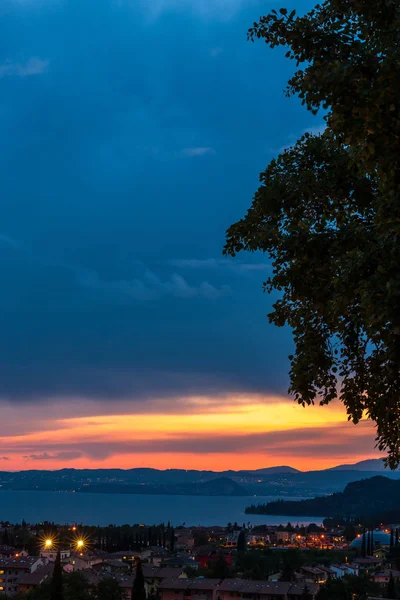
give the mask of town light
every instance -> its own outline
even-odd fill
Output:
[[[78,549],[82,549],[84,545],[84,540],[80,539],[78,540],[77,540],[76,544]]]
[[[53,544],[53,540],[49,538],[45,540],[45,547],[49,549],[50,548],[51,548]]]

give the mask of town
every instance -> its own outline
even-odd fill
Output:
[[[173,528],[169,523],[150,527],[142,525],[127,526],[91,527],[76,524],[59,526],[49,523],[23,524],[0,523],[0,597],[33,600],[64,598],[79,600],[94,598],[101,600],[225,600],[301,600],[324,599],[339,595],[343,598],[397,598],[397,586],[400,581],[400,556],[399,529],[394,523],[374,530],[350,523],[328,527],[315,525],[257,526],[230,524],[226,526]],[[54,595],[54,584],[57,577],[62,595]]]

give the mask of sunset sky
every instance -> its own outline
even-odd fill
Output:
[[[0,470],[73,467],[135,467],[229,469],[258,468],[287,463],[304,471],[376,456],[372,424],[351,425],[341,405],[302,409],[287,396],[288,354],[292,352],[291,331],[270,326],[266,318],[273,299],[263,294],[262,285],[270,270],[268,256],[244,255],[232,260],[222,258],[225,228],[244,214],[258,185],[258,175],[271,158],[306,131],[321,131],[324,120],[307,113],[296,99],[287,100],[282,92],[294,66],[284,59],[284,52],[246,41],[246,30],[260,15],[283,3],[270,0],[2,0],[0,4],[0,152],[1,156],[0,247]],[[315,0],[290,0],[285,6],[303,11],[313,5]]]

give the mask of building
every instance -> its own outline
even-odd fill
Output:
[[[156,595],[158,591],[159,586],[161,582],[167,579],[187,579],[188,577],[186,573],[182,568],[166,567],[156,567],[149,565],[143,564],[143,572],[145,580],[145,584],[147,596],[152,595]]]
[[[54,569],[54,564],[49,563],[46,565],[38,568],[34,571],[30,573],[23,573],[19,575],[16,582],[17,586],[18,592],[26,593],[40,586],[41,584],[52,576]]]
[[[23,574],[27,574],[35,572],[40,567],[44,566],[45,560],[39,557],[13,557],[6,559],[0,559],[0,592],[4,592],[9,595],[15,594],[18,590],[18,581]]]
[[[168,567],[178,569],[190,568],[194,569],[198,569],[199,565],[198,561],[196,560],[194,556],[186,553],[180,553],[175,556],[161,559],[160,567]]]
[[[199,578],[194,580],[173,578],[162,581],[159,586],[159,590],[162,600],[231,600],[234,598],[240,600],[300,600],[306,588],[313,599],[319,588],[318,584],[311,583],[307,584],[301,583],[274,582],[239,579],[226,579],[222,580],[214,579],[205,579]]]
[[[53,562],[56,560],[57,552],[58,551],[52,550],[48,551],[42,551],[41,553],[41,557],[45,559],[47,559],[47,561]],[[60,556],[62,561],[69,559],[71,555],[71,553],[69,549],[61,549],[60,552]]]
[[[194,580],[188,579],[173,578],[171,579],[167,579],[161,582],[158,588],[161,595],[161,600],[216,600],[216,589],[221,580],[217,579],[203,579],[199,578]]]
[[[354,575],[358,576],[359,572],[358,566],[353,564],[354,565],[336,564],[331,564],[330,569],[333,573],[333,577],[335,577],[339,579],[341,579],[346,575]]]
[[[396,582],[400,580],[400,571],[396,570],[393,570],[387,569],[382,571],[378,571],[372,574],[370,578],[373,582],[386,586],[389,582],[391,575],[393,578]]]
[[[373,539],[374,547],[378,546],[383,547],[389,547],[391,538],[390,534],[384,531],[377,530],[373,532]],[[364,534],[359,534],[350,544],[350,548],[362,549],[362,547]],[[365,535],[365,540],[366,548],[368,545],[368,535],[372,535],[367,533]]]
[[[84,554],[70,557],[69,561],[73,566],[74,570],[78,570],[91,569],[95,565],[103,562],[103,558],[98,556],[90,555],[82,555]]]
[[[321,584],[325,583],[328,579],[328,575],[326,571],[320,568],[314,567],[302,567],[300,570],[301,574],[303,574],[305,578],[305,581],[309,581],[314,583]]]

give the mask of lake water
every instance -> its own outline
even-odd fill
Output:
[[[256,515],[246,515],[244,511],[246,506],[252,503],[262,503],[277,499],[276,497],[205,497],[162,495],[94,494],[63,492],[28,492],[0,491],[0,521],[20,522],[24,519],[29,522],[53,521],[57,523],[67,523],[80,522],[90,525],[126,524],[143,523],[147,525],[170,521],[174,526],[185,525],[225,525],[229,522],[260,524],[301,523],[322,523],[321,517],[299,517]]]

